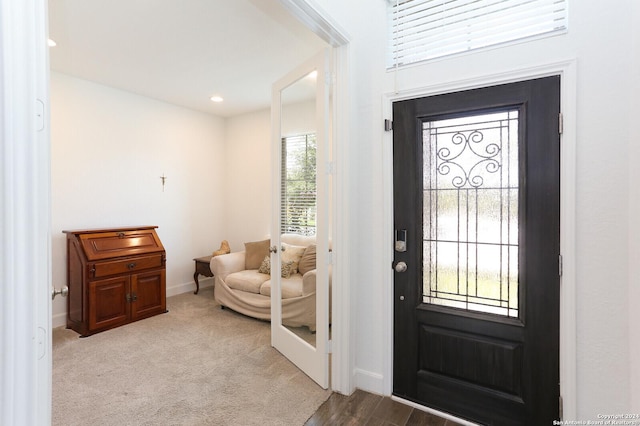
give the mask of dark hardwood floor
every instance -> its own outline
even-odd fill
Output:
[[[306,422],[304,426],[345,425],[399,426],[411,425],[420,426],[453,426],[459,424],[452,421],[441,418],[395,401],[388,397],[372,394],[358,389],[350,396],[333,393]]]

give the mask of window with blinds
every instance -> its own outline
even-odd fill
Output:
[[[314,133],[282,138],[281,165],[281,232],[305,235],[316,235],[316,138]]]
[[[388,67],[392,68],[417,62],[527,38],[564,32],[567,28],[567,0],[389,0],[388,10],[390,37],[388,60]]]

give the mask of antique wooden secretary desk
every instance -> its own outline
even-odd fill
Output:
[[[68,294],[67,327],[77,332],[82,336],[86,336],[158,314],[166,312],[166,255],[165,250],[155,230],[156,226],[145,226],[141,227],[76,230],[63,231],[67,236],[67,254]]]

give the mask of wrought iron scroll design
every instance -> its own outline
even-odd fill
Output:
[[[443,147],[437,150],[437,155],[438,161],[437,168],[439,175],[447,175],[452,174],[451,182],[454,187],[461,188],[468,184],[471,188],[478,188],[482,186],[484,182],[482,174],[483,170],[489,173],[495,173],[499,171],[501,167],[501,163],[497,159],[501,151],[501,147],[495,143],[486,144],[483,148],[481,144],[484,140],[484,134],[478,130],[474,130],[466,134],[462,132],[457,132],[452,135],[451,140],[453,147],[459,148],[454,152],[448,147]],[[463,154],[467,157],[464,165],[461,161],[455,161],[462,159]],[[473,160],[469,161],[471,157]]]
[[[423,123],[423,170],[423,302],[470,311],[513,317],[519,317],[519,200],[519,110],[515,109],[481,112],[466,116],[446,117]]]

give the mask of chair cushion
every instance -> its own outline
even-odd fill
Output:
[[[289,278],[281,278],[281,285],[282,299],[286,299],[298,297],[302,296],[302,276],[299,274],[294,274]],[[271,297],[271,280],[267,280],[269,281],[264,282],[260,288],[260,294]]]
[[[269,275],[260,273],[256,269],[252,270],[244,270],[230,274],[226,277],[225,282],[229,288],[258,294],[263,283],[271,278]]]
[[[296,234],[285,233],[281,235],[281,242],[293,245],[303,246],[305,247],[311,244],[315,244],[316,240],[315,236],[308,236]]]

